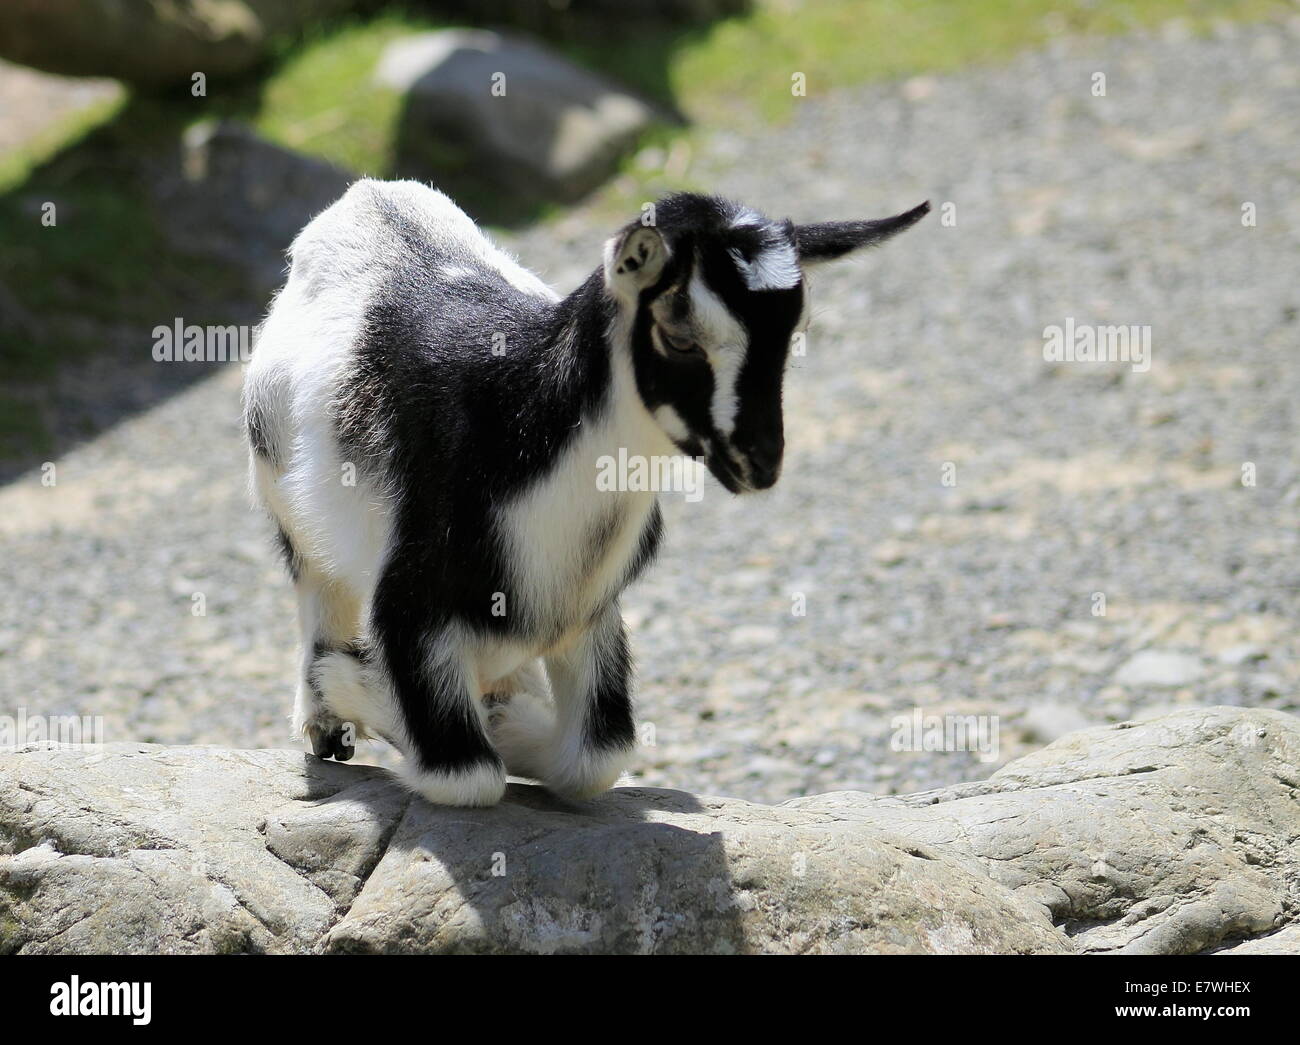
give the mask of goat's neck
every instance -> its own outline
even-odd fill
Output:
[[[630,341],[632,318],[618,309],[605,290],[602,270],[595,271],[581,286],[555,305],[550,333],[545,342],[543,367],[560,394],[578,397],[581,403],[581,424],[602,432],[596,442],[609,442],[599,452],[617,455],[620,449],[647,456],[677,452],[648,411],[637,388]]]

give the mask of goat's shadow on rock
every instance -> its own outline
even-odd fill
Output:
[[[745,953],[747,943],[722,834],[709,824],[689,822],[709,812],[694,794],[669,789],[622,787],[581,803],[562,800],[538,784],[512,781],[501,803],[489,808],[440,807],[408,794],[391,772],[375,767],[334,767],[305,754],[307,777],[319,781],[309,798],[328,801],[355,801],[367,806],[379,821],[394,821],[394,802],[405,803],[366,881],[367,900],[354,903],[326,941],[326,950],[354,952]]]

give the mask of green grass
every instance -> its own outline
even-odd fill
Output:
[[[52,444],[41,409],[25,396],[0,387],[0,457],[21,452],[44,454],[51,449]]]
[[[851,84],[918,74],[947,72],[972,64],[1001,60],[1062,33],[1104,35],[1130,31],[1180,17],[1202,32],[1216,19],[1251,20],[1294,9],[1294,5],[1273,0],[1136,0],[1110,3],[1093,0],[762,0],[751,13],[727,19],[693,32],[646,30],[624,40],[568,44],[565,49],[587,64],[613,75],[663,102],[674,102],[695,121],[704,124],[746,113],[774,120],[789,115],[800,99],[791,93],[791,74],[805,73],[808,98]]]
[[[285,57],[262,86],[259,109],[252,122],[259,131],[273,141],[319,157],[356,172],[380,176],[390,173],[400,107],[400,94],[372,83],[372,73],[386,45],[404,34],[438,27],[424,18],[390,13],[370,22],[350,21],[318,34]]]
[[[0,198],[0,281],[36,321],[38,331],[34,336],[10,335],[3,346],[3,375],[17,381],[44,377],[95,345],[78,332],[85,326],[66,320],[93,320],[108,324],[137,324],[150,317],[175,315],[178,301],[195,301],[215,289],[230,289],[229,275],[205,257],[182,254],[165,241],[156,218],[130,176],[112,167],[112,153],[87,146],[85,153],[71,152],[40,170],[29,189],[19,188]],[[40,221],[40,204],[47,199],[56,205],[57,224],[47,228]],[[84,155],[86,167],[77,163]]]

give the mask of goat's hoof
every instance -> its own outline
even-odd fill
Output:
[[[597,754],[585,753],[581,760],[567,763],[556,760],[541,778],[548,789],[561,798],[573,801],[592,798],[614,786],[634,754],[634,748],[613,748]]]
[[[400,773],[408,787],[433,804],[469,807],[492,806],[503,797],[506,784],[505,767],[498,760],[484,761],[463,769],[442,771],[421,769],[414,758],[408,755],[402,763]]]
[[[355,745],[345,741],[345,730],[343,724],[336,724],[332,726],[310,725],[306,728],[315,756],[323,759],[332,758],[341,762],[349,761],[355,754]]]

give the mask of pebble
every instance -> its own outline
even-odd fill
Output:
[[[1121,667],[1115,676],[1116,683],[1125,686],[1139,687],[1143,686],[1170,687],[1184,686],[1197,681],[1205,674],[1199,658],[1186,654],[1168,651],[1148,650],[1139,653]]]

